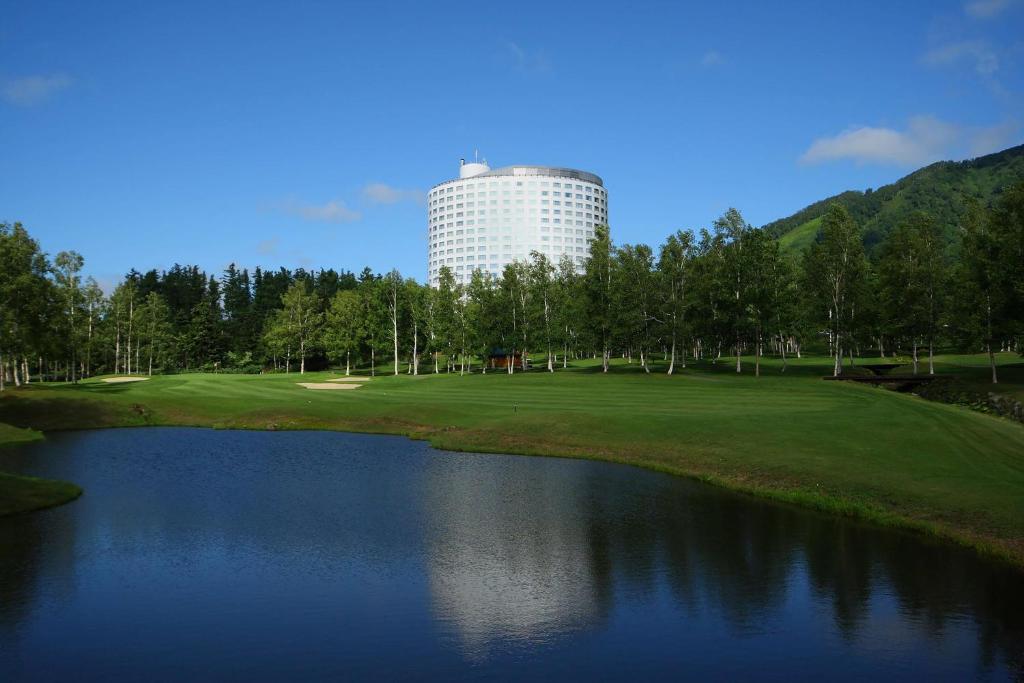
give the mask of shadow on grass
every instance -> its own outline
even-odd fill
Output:
[[[149,411],[141,404],[125,405],[96,401],[85,398],[55,397],[24,399],[13,396],[0,399],[0,421],[17,427],[35,429],[41,431],[68,429],[95,428],[131,424],[145,424]]]

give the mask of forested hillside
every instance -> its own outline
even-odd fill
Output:
[[[960,162],[942,161],[922,168],[889,185],[864,191],[847,191],[814,203],[789,217],[764,225],[764,230],[778,239],[784,251],[801,251],[816,238],[822,218],[831,203],[837,202],[843,205],[863,230],[865,246],[871,253],[898,224],[906,221],[914,212],[922,211],[931,216],[942,228],[947,243],[956,244],[955,229],[965,214],[970,199],[976,200],[986,207],[992,204],[1005,188],[1024,179],[1024,144],[997,153]]]

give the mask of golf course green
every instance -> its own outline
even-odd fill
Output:
[[[5,392],[0,402],[0,443],[14,443],[51,430],[157,425],[258,429],[318,429],[405,434],[445,449],[588,458],[620,462],[691,477],[762,496],[940,535],[1024,566],[1024,424],[874,386],[822,380],[831,360],[819,357],[791,361],[784,374],[777,359],[762,360],[762,377],[754,377],[752,362],[737,376],[729,359],[690,366],[672,376],[645,372],[620,360],[606,376],[596,364],[583,360],[556,372],[419,375],[378,375],[348,391],[314,391],[298,383],[320,383],[342,376],[336,372],[261,375],[193,374],[155,376],[149,381],[109,383],[96,378],[73,384],[35,385]],[[39,507],[40,479],[0,478],[0,513]],[[988,373],[983,356],[938,357],[937,371],[970,384]],[[1000,355],[1001,391],[1024,385],[1024,365],[1016,354]],[[49,505],[77,496],[72,485],[56,482]]]

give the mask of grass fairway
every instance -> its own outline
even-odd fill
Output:
[[[353,391],[311,391],[296,384],[337,378],[336,372],[262,376],[197,374],[156,377],[147,382],[108,384],[94,379],[77,385],[34,386],[0,397],[0,422],[42,430],[131,425],[180,425],[267,429],[330,429],[407,434],[449,449],[583,457],[619,461],[688,476],[787,501],[943,534],[1024,564],[1024,427],[1017,423],[869,386],[822,381],[828,360],[796,360],[782,376],[776,361],[765,361],[762,378],[732,373],[727,359],[717,366],[691,367],[675,376],[647,375],[618,363],[610,375],[602,375],[589,363],[554,373],[378,377]],[[940,371],[974,373],[952,358],[940,358]],[[1024,381],[1024,367],[1005,366],[1004,377]]]

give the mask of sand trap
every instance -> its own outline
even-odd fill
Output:
[[[345,382],[365,382],[371,379],[368,377],[350,377],[333,378],[325,381],[330,382],[334,382],[338,383]]]
[[[132,377],[117,377],[105,378],[100,381],[108,383],[121,383],[132,382],[145,381],[151,379],[148,377]]]
[[[297,383],[298,385],[308,389],[319,390],[344,390],[360,388],[362,384],[351,384],[325,383]]]

